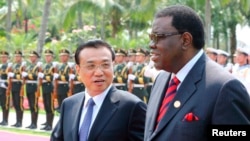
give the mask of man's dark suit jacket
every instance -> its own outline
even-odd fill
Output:
[[[147,109],[144,141],[207,141],[212,132],[213,131],[209,130],[210,125],[221,124],[250,124],[250,99],[248,93],[243,85],[227,71],[213,61],[207,58],[205,54],[203,54],[196,63],[183,81],[178,90],[176,95],[163,119],[159,124],[157,129],[155,129],[155,123],[162,97],[165,95],[166,87],[170,79],[171,74],[167,72],[161,72],[156,79],[152,89],[151,96]],[[184,116],[190,113],[198,118],[188,121]]]
[[[146,104],[134,95],[125,91],[119,90],[112,86],[103,102],[102,106],[94,122],[90,131],[88,141],[143,141],[144,136],[144,132],[146,111]],[[51,137],[51,141],[78,141],[79,139],[78,132],[79,134],[79,128],[81,113],[84,101],[84,92],[81,92],[65,99],[63,102],[61,109],[60,118],[56,126],[52,132]]]

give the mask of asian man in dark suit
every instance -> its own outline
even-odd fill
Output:
[[[152,33],[149,35],[151,40],[150,45],[152,59],[156,68],[163,71],[158,75],[153,86],[147,109],[144,141],[206,141],[211,137],[212,129],[216,125],[230,125],[228,130],[238,130],[232,125],[250,125],[250,99],[245,87],[227,71],[206,56],[203,48],[205,43],[204,38],[204,30],[202,22],[194,10],[186,6],[180,5],[172,5],[158,12],[155,16],[152,26]],[[174,83],[168,84],[173,77]]]
[[[65,99],[62,104],[61,109],[60,118],[51,135],[51,141],[103,141],[143,141],[146,111],[146,104],[134,95],[125,91],[116,89],[112,84],[113,80],[113,64],[115,57],[115,55],[110,45],[102,40],[91,40],[78,47],[75,54],[76,68],[77,72],[79,75],[86,88],[84,92],[81,92]],[[92,118],[88,118],[90,125],[82,127],[86,123],[85,119],[89,114],[90,110]],[[87,138],[82,134],[87,134]],[[95,106],[91,106],[91,102]],[[90,102],[89,99],[93,100]]]

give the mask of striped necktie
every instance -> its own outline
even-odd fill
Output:
[[[169,105],[175,96],[176,95],[177,87],[180,82],[176,76],[173,79],[172,78],[168,87],[164,98],[162,102],[161,106],[159,110],[157,119],[156,124],[156,129],[159,123],[162,119],[166,113],[168,109]]]

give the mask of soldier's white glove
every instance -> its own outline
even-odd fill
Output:
[[[27,75],[28,77],[28,73],[23,71],[21,74],[22,74],[22,78],[26,77]]]
[[[154,63],[151,59],[148,64],[149,67],[152,68],[154,67]]]
[[[22,67],[26,65],[26,62],[22,62],[21,67],[22,65]]]
[[[132,74],[129,74],[128,77],[129,80],[135,80],[136,76]]]
[[[152,69],[153,68],[150,68],[147,66],[144,73],[144,76],[149,77],[153,77],[154,75]]]
[[[133,66],[133,62],[128,62],[126,66],[128,67],[126,68],[129,68]]]
[[[43,62],[37,62],[36,66],[39,67],[41,67],[42,63]]]
[[[75,78],[75,74],[69,74],[69,80],[73,80]]]
[[[58,62],[52,62],[53,67],[56,68],[58,66]]]
[[[9,64],[8,62],[8,68],[12,66],[12,65],[11,61]]]
[[[76,64],[73,62],[68,62],[68,66],[71,68]]]
[[[58,73],[54,73],[53,76],[54,79],[56,79],[60,76],[59,75]]]
[[[0,87],[5,88],[6,88],[8,87],[4,84],[6,83],[0,83]]]
[[[10,78],[14,77],[14,73],[12,72],[8,72],[8,77]]]
[[[44,77],[44,73],[40,72],[38,72],[38,78],[43,78]]]

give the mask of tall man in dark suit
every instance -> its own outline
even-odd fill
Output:
[[[62,104],[60,118],[51,135],[51,141],[82,141],[81,135],[88,133],[88,141],[143,141],[146,108],[146,104],[134,95],[125,91],[117,89],[116,87],[112,85],[113,79],[113,64],[115,57],[115,55],[109,44],[101,40],[91,40],[79,46],[76,51],[75,58],[77,71],[86,87],[85,91],[71,96],[65,99]],[[93,99],[94,104],[92,113],[89,122],[85,122],[84,118],[89,116],[88,111],[90,107],[87,102],[91,99]],[[90,123],[90,130],[82,131],[88,128],[82,128],[82,123]]]
[[[222,68],[218,64],[207,57],[203,49],[205,41],[204,38],[204,29],[201,21],[195,11],[188,7],[180,5],[176,5],[165,8],[157,13],[154,19],[150,36],[151,41],[150,45],[152,57],[156,68],[163,71],[158,75],[152,89],[147,111],[145,130],[145,141],[207,141],[212,132],[208,127],[215,125],[239,125],[250,124],[250,98],[244,86],[234,77],[227,71]],[[171,82],[172,85],[168,86],[173,77],[174,82],[181,82],[177,85]],[[230,126],[231,130],[237,130]]]

